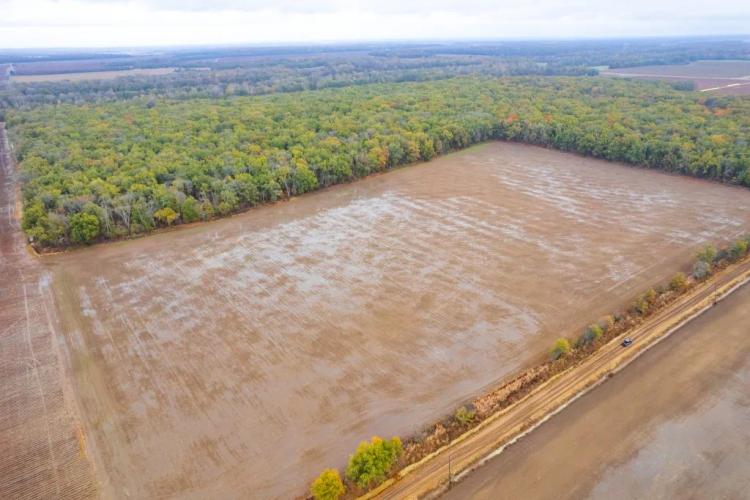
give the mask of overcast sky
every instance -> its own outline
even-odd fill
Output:
[[[0,0],[0,48],[128,46],[321,41],[510,38],[558,38],[738,34],[750,33],[750,0],[726,0],[710,2],[705,0],[352,0],[271,1],[244,0]]]

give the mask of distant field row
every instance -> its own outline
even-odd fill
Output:
[[[629,77],[647,80],[658,80],[684,82],[692,82],[696,90],[731,95],[750,95],[750,61],[742,60],[718,60],[714,61],[699,61],[683,65],[660,65],[642,66],[605,70],[600,73],[605,76]]]
[[[687,64],[659,65],[640,66],[625,68],[619,68],[611,71],[624,74],[631,73],[639,74],[643,73],[652,74],[657,74],[665,76],[679,76],[701,78],[750,78],[750,61],[746,60],[714,60],[710,61],[698,61]]]
[[[70,81],[93,80],[109,80],[125,76],[148,75],[163,75],[173,72],[175,68],[143,68],[139,69],[108,71],[75,72],[69,73],[48,74],[14,75],[10,78],[12,82],[20,82],[24,83],[41,82]]]

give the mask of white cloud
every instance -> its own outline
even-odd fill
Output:
[[[662,35],[732,34],[747,32],[750,25],[750,12],[745,1],[731,0],[713,4],[695,0],[646,1],[540,0],[533,2],[518,0],[493,1],[489,0],[400,0],[320,0],[309,2],[282,0],[274,2],[255,0],[116,0],[0,0],[0,47],[142,46],[147,45],[379,40],[408,39],[583,37]]]

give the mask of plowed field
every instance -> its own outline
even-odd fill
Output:
[[[646,287],[675,273],[701,244],[745,232],[750,226],[750,193],[743,190],[522,145],[491,143],[348,185],[341,186],[223,220],[42,259],[49,273],[89,446],[104,484],[134,497],[178,495],[198,498],[235,496],[284,497],[305,492],[307,483],[325,466],[342,466],[358,442],[374,434],[406,436],[476,393],[537,359],[561,333],[567,334],[625,302]]]

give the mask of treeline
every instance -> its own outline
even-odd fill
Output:
[[[402,441],[397,436],[385,441],[376,435],[370,442],[364,441],[360,443],[355,453],[351,455],[345,472],[346,483],[342,481],[338,470],[330,468],[323,471],[311,485],[310,492],[314,500],[337,500],[348,491],[358,496],[369,489],[382,483],[389,475],[403,453]]]
[[[620,67],[666,64],[681,64],[699,60],[716,59],[750,59],[750,45],[742,38],[691,37],[693,38],[647,38],[590,40],[508,41],[433,44],[428,46],[399,46],[386,48],[372,53],[383,55],[398,55],[404,57],[422,57],[439,54],[446,55],[479,55],[510,59],[523,58],[537,62],[570,67],[580,66],[591,67],[599,66]]]
[[[24,228],[39,246],[63,246],[151,231],[155,227],[210,218],[361,177],[491,139],[519,141],[642,166],[750,186],[750,100],[730,97],[716,98],[676,91],[667,85],[636,81],[560,77],[556,78],[460,78],[420,83],[371,85],[257,97],[239,97],[183,101],[145,100],[78,106],[64,105],[8,112],[6,117],[23,177]]]
[[[110,68],[205,67],[216,69],[254,65],[261,59],[305,59],[313,57],[350,57],[360,55],[413,58],[447,55],[458,56],[489,56],[507,61],[518,59],[586,66],[607,65],[611,66],[684,63],[701,59],[750,59],[750,49],[744,36],[730,36],[718,37],[704,36],[700,37],[686,37],[628,38],[592,40],[461,41],[447,42],[383,42],[289,45],[279,46],[185,47],[166,49],[140,50],[136,53],[115,50],[93,51],[70,49],[32,49],[0,50],[0,64],[16,62],[21,74],[55,73],[67,64],[74,64],[79,71],[99,70],[104,63]]]
[[[290,58],[258,58],[251,61],[226,59],[212,64],[220,68],[183,69],[164,75],[125,76],[110,80],[55,81],[27,83],[12,82],[10,86],[0,87],[0,108],[26,108],[42,105],[68,103],[75,104],[108,102],[143,97],[153,98],[186,99],[260,95],[281,92],[290,92],[376,83],[425,81],[471,75],[499,76],[534,75],[589,75],[597,73],[588,67],[542,64],[527,59],[502,60],[490,57],[472,56],[433,56],[410,58],[359,55],[320,55]]]
[[[179,70],[172,74],[156,76],[132,76],[109,80],[16,83],[0,89],[0,109],[64,103],[104,102],[147,96],[177,99],[242,95],[257,95],[373,83],[422,81],[469,75],[500,76],[533,75],[594,75],[597,67],[618,67],[651,64],[674,64],[706,59],[750,59],[750,46],[743,38],[681,38],[557,41],[526,41],[344,44],[273,47],[211,47],[164,50],[137,54],[70,51],[14,51],[0,55],[0,65],[14,61],[17,74],[36,74],[82,72],[139,68],[173,67]]]
[[[705,59],[750,59],[750,45],[741,39],[685,38],[681,39],[636,39],[575,41],[528,41],[428,43],[398,43],[288,47],[247,47],[178,49],[141,54],[136,56],[120,53],[91,54],[91,58],[82,58],[85,53],[72,52],[48,53],[37,51],[0,55],[0,62],[13,60],[26,61],[14,66],[19,74],[82,72],[138,68],[171,67],[178,69],[173,74],[155,76],[127,76],[111,80],[60,81],[26,83],[14,82],[0,87],[0,109],[21,108],[60,103],[96,103],[144,97],[179,99],[208,98],[267,94],[376,83],[424,81],[471,75],[478,76],[561,75],[572,76],[595,75],[598,67],[618,67],[651,64],[673,64]]]

